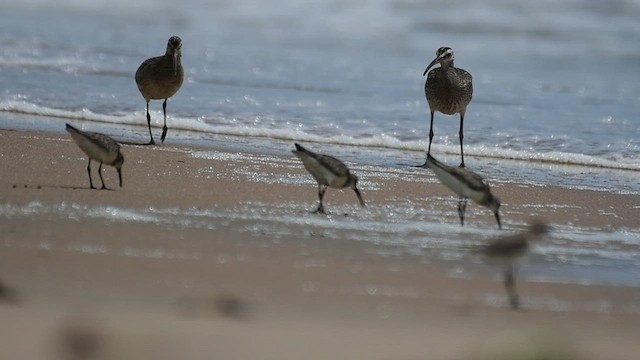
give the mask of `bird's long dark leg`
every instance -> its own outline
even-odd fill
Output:
[[[459,137],[461,153],[461,165],[460,163],[459,167],[465,167],[464,159],[463,146],[463,137],[464,139],[463,130],[463,126],[464,112],[461,112],[460,115],[460,120]]]
[[[318,213],[325,214],[324,208],[323,205],[323,199],[327,186],[325,185],[318,184],[318,191],[319,201],[319,205],[315,212]]]
[[[429,138],[429,143],[427,153],[427,157],[429,157],[432,140],[434,136],[433,127],[434,113],[432,110],[430,113],[430,128],[428,136]],[[416,167],[420,167],[427,168],[428,166],[426,160],[424,164],[415,166]]]
[[[512,309],[518,309],[520,304],[518,295],[516,289],[515,285],[515,281],[514,265],[510,263],[506,266],[504,277],[504,283],[509,299],[510,305]]]
[[[430,114],[430,123],[429,138],[429,142],[427,154],[430,154],[430,150],[433,137],[434,137],[433,126],[434,115],[434,111],[431,111]]]
[[[89,158],[88,164],[87,166],[87,170],[90,182],[90,187],[91,189],[95,189],[95,188],[92,183],[91,172],[91,166],[90,168],[91,163],[91,159]]]
[[[102,167],[103,163],[101,161],[99,167],[98,171],[100,179],[102,183],[102,185],[101,189],[107,189],[107,188],[104,182],[102,174]]]
[[[166,123],[166,112],[167,100],[169,99],[165,99],[163,103],[164,124],[161,138],[161,142],[163,143],[165,139],[167,132],[168,129]]]
[[[146,114],[148,125],[149,132],[150,136],[150,142],[147,144],[151,145],[155,145],[155,142],[154,142],[152,133],[151,128],[151,117],[149,111],[149,102],[147,99],[146,104]]]
[[[461,226],[464,226],[464,219],[468,198],[465,198],[461,197],[458,204],[458,212],[460,219],[461,222]]]

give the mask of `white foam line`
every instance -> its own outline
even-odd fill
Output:
[[[317,143],[410,151],[424,151],[426,144],[425,140],[406,141],[386,134],[380,134],[364,137],[356,137],[346,134],[323,136],[306,133],[298,128],[282,129],[261,128],[232,125],[211,125],[201,119],[173,117],[173,129],[207,133],[211,134],[244,137],[258,137],[291,141],[301,141]],[[613,160],[582,154],[558,152],[535,153],[531,152],[481,146],[466,146],[465,153],[471,156],[532,162],[625,170],[640,171],[640,158],[621,158]],[[82,120],[142,126],[140,120],[144,116],[140,111],[120,116],[99,114],[95,113],[88,109],[72,110],[55,109],[37,105],[24,101],[8,100],[0,102],[0,111],[25,114]],[[154,126],[160,126],[160,116],[154,116]],[[446,147],[452,151],[457,151],[457,147]]]

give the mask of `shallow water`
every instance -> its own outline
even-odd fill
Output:
[[[111,205],[90,205],[68,202],[46,204],[35,200],[22,206],[8,203],[0,205],[0,218],[6,220],[31,218],[36,219],[101,220],[108,224],[126,222],[155,225],[172,229],[199,229],[247,234],[246,238],[268,239],[273,242],[312,239],[330,240],[347,243],[352,242],[363,244],[368,254],[388,258],[408,256],[419,258],[422,263],[437,263],[449,268],[451,277],[473,278],[497,269],[473,252],[488,240],[524,228],[526,224],[513,220],[525,211],[552,216],[555,211],[561,211],[570,205],[547,203],[503,207],[501,213],[504,230],[498,230],[492,215],[487,209],[471,204],[467,210],[467,224],[464,228],[459,225],[456,209],[457,199],[453,196],[427,196],[417,199],[399,196],[388,203],[360,208],[352,191],[344,190],[342,196],[351,197],[354,202],[339,206],[328,204],[328,217],[310,213],[317,204],[298,201],[269,204],[254,201],[223,208],[217,206],[184,208],[123,208]],[[523,277],[531,281],[627,286],[640,287],[640,232],[638,228],[600,228],[552,222],[553,232],[543,241],[535,245],[522,270]],[[312,193],[317,186],[310,176],[289,176],[286,171],[266,172],[241,166],[222,174],[203,167],[196,176],[205,178],[223,176],[239,181],[307,186]],[[435,177],[413,176],[426,170],[406,167],[381,169],[377,167],[354,165],[352,169],[361,175],[360,188],[366,192],[380,189],[382,182],[399,178],[422,182],[437,181]],[[283,170],[300,166],[298,159],[261,154],[214,151],[193,151],[190,155],[196,158],[236,161],[255,164],[257,169],[263,164]],[[199,259],[197,250],[183,252],[170,248],[156,247],[137,249],[133,244],[124,256]],[[113,255],[110,244],[80,243],[68,251],[95,254]],[[617,216],[613,213],[602,216]]]
[[[453,218],[454,203],[450,213],[432,208],[423,208],[410,201],[402,203],[358,210],[355,205],[335,209],[332,216],[319,216],[309,213],[311,204],[285,203],[275,207],[260,203],[249,203],[233,209],[207,208],[160,208],[134,209],[105,206],[93,207],[76,203],[63,203],[48,205],[35,201],[25,205],[0,205],[0,215],[7,220],[28,217],[63,218],[77,221],[90,220],[102,220],[108,223],[132,222],[179,228],[234,231],[249,236],[269,236],[271,240],[321,238],[329,240],[362,242],[369,245],[367,252],[381,257],[418,256],[422,262],[444,264],[451,269],[451,277],[473,278],[488,271],[483,259],[473,253],[483,242],[501,233],[492,225],[461,227],[456,222],[442,223],[442,217]],[[640,287],[640,232],[636,229],[618,229],[611,232],[554,223],[554,231],[545,241],[535,245],[532,254],[522,266],[523,276],[530,281],[572,283]],[[128,252],[114,255],[161,258],[178,258],[188,260],[198,260],[200,256],[196,250],[186,251],[162,248],[137,249],[133,243]],[[66,251],[98,255],[113,255],[110,244],[84,244],[80,243]],[[481,210],[470,209],[469,216],[482,216]],[[335,214],[338,210],[352,212],[351,216]],[[510,228],[520,227],[525,224],[508,222]],[[40,250],[47,251],[48,245],[42,242]],[[6,248],[20,245],[3,243]],[[502,216],[508,219],[508,212]]]
[[[182,89],[168,102],[169,141],[206,144],[276,155],[289,154],[293,141],[308,142],[349,162],[358,173],[372,173],[385,166],[385,176],[411,176],[411,165],[423,163],[428,129],[428,109],[424,96],[422,73],[439,46],[450,45],[456,53],[456,64],[474,75],[474,96],[465,120],[465,150],[467,166],[484,175],[490,183],[516,182],[534,186],[545,184],[630,194],[640,194],[640,85],[635,75],[640,72],[640,2],[636,0],[599,2],[591,0],[519,2],[497,0],[472,5],[449,1],[378,0],[366,1],[278,1],[266,5],[258,1],[144,1],[4,0],[0,7],[0,128],[63,131],[66,121],[128,141],[148,141],[143,100],[132,77],[142,60],[163,53],[169,36],[181,35],[186,79]],[[297,216],[307,208],[299,203],[274,208],[255,203],[236,209],[125,209],[67,204],[48,207],[34,203],[21,208],[4,203],[0,213],[3,218],[48,214],[201,227],[230,226],[249,217],[256,226],[241,231],[288,235],[293,232],[348,233],[347,240],[372,242],[382,254],[390,247],[450,262],[467,257],[463,240],[470,230],[479,242],[496,234],[494,227],[468,229],[435,220],[446,214],[434,209],[419,209],[408,199],[399,205],[367,209],[356,218]],[[640,234],[637,229],[582,229],[558,225],[551,242],[538,248],[528,266],[531,276],[542,281],[562,281],[640,286]],[[436,114],[433,154],[451,165],[459,162],[458,117]],[[246,180],[279,183],[302,180],[279,178],[255,172],[234,174]],[[151,102],[154,132],[159,137],[162,118],[160,101]],[[201,151],[192,156],[211,158],[234,154]],[[377,184],[363,177],[363,186],[374,190]],[[259,156],[254,161],[285,161]],[[281,166],[299,166],[294,160]]]
[[[517,3],[495,0],[460,11],[458,2],[397,0],[300,2],[287,0],[265,6],[257,1],[210,1],[188,0],[180,3],[122,0],[108,3],[73,1],[4,1],[0,18],[0,81],[4,90],[0,95],[3,127],[19,126],[10,114],[23,113],[34,119],[31,127],[41,127],[37,115],[60,116],[92,129],[96,122],[138,125],[132,135],[145,140],[144,102],[132,77],[142,60],[164,53],[168,36],[178,33],[183,39],[183,59],[188,79],[178,94],[169,101],[170,128],[244,137],[262,137],[416,151],[425,150],[428,127],[428,108],[424,97],[422,73],[440,45],[450,45],[456,53],[456,64],[474,75],[474,96],[465,121],[466,154],[501,159],[534,160],[640,170],[640,85],[631,74],[640,73],[640,1],[613,1],[604,5],[591,1]],[[458,117],[436,114],[434,152],[458,154]],[[161,102],[151,104],[154,125],[161,126]]]

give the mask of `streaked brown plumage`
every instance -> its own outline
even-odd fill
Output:
[[[481,253],[490,259],[499,261],[505,264],[504,283],[511,307],[515,309],[519,307],[519,298],[515,286],[515,278],[514,269],[516,260],[522,258],[528,251],[530,247],[530,243],[539,239],[550,231],[550,227],[545,223],[540,221],[535,221],[528,227],[527,231],[495,239],[487,244],[482,248]]]
[[[181,61],[181,39],[177,36],[173,36],[168,40],[166,52],[163,56],[155,57],[145,60],[136,71],[135,78],[138,87],[146,102],[146,115],[148,123],[150,138],[149,144],[155,144],[151,130],[151,118],[149,112],[149,104],[150,100],[157,100],[164,99],[163,105],[164,121],[163,131],[161,137],[161,143],[165,139],[167,131],[166,120],[166,112],[167,100],[179,90],[183,82],[184,76],[184,71]]]
[[[425,86],[425,92],[430,110],[430,120],[429,143],[427,154],[429,154],[432,141],[434,135],[433,128],[434,113],[437,111],[447,115],[460,114],[460,120],[459,135],[461,154],[461,162],[460,166],[464,168],[463,137],[463,122],[466,109],[472,98],[473,91],[472,82],[472,77],[470,73],[462,69],[454,67],[454,55],[452,49],[448,47],[440,47],[437,51],[436,58],[432,61],[424,72],[423,76],[428,74]],[[429,69],[437,64],[441,64],[440,68]]]

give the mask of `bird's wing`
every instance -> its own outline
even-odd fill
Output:
[[[464,178],[468,184],[471,189],[478,191],[484,191],[488,186],[484,181],[484,179],[479,175],[471,171],[464,168],[452,168],[452,175],[460,178]]]
[[[469,197],[470,195],[466,187],[467,186],[474,191],[483,191],[489,186],[484,183],[482,176],[464,168],[448,166],[429,155],[427,158],[427,165],[433,170],[440,182],[461,196]]]
[[[327,168],[331,172],[338,177],[347,176],[349,175],[349,170],[345,164],[341,161],[332,156],[320,154],[316,154],[316,160]]]
[[[119,148],[119,144],[114,139],[109,136],[100,133],[90,132],[85,132],[85,134],[89,140],[95,143],[95,144],[103,146],[109,148]]]

